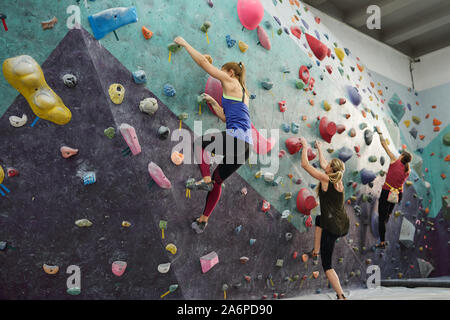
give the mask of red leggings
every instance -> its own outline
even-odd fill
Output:
[[[208,154],[206,150],[207,146],[215,141],[216,137],[222,136],[222,150],[210,150],[217,154],[225,155],[224,162],[226,163],[220,163],[214,171],[212,176],[213,184],[213,188],[207,195],[203,216],[209,217],[219,201],[222,189],[222,183],[243,164],[246,162],[249,157],[250,149],[248,143],[226,134],[226,132],[222,132],[199,137],[194,143],[194,147],[195,153],[199,162],[200,170],[203,177],[211,176],[209,160]],[[227,151],[226,150],[227,144],[234,152],[227,155]]]

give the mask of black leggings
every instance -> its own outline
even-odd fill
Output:
[[[221,186],[224,180],[226,179],[245,163],[249,157],[250,151],[249,144],[246,142],[226,134],[226,132],[219,133],[211,134],[197,138],[194,143],[194,149],[200,168],[203,177],[211,176],[210,167],[208,156],[206,151],[213,152],[216,154],[225,156],[222,163],[220,163],[214,171],[212,177],[213,182],[214,180],[213,189],[208,193],[204,210],[203,215],[209,217],[216,206],[220,198],[222,188]],[[215,141],[219,136],[222,140],[222,145],[220,145],[222,150],[218,149],[205,150],[209,145]],[[227,152],[227,145],[229,150],[234,152]]]
[[[332,256],[334,248],[336,241],[339,237],[331,233],[325,229],[321,227],[320,222],[320,215],[317,215],[315,221],[315,225],[322,228],[322,231],[320,245],[320,254],[323,268],[325,272],[328,270],[332,269]]]
[[[380,242],[384,242],[385,240],[386,225],[393,210],[395,206],[395,204],[387,201],[389,190],[382,189],[382,191],[379,200],[378,211],[379,215],[378,226],[379,232]],[[399,195],[399,202],[397,203],[400,203],[402,198],[402,192],[400,192]]]

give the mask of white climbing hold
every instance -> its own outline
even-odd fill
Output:
[[[165,274],[163,273],[167,273],[170,269],[171,263],[164,263],[166,264],[162,264],[158,265],[158,268],[157,268],[159,272]]]
[[[79,227],[88,227],[92,226],[93,223],[87,219],[80,219],[76,221],[75,220],[75,224]]]
[[[155,114],[158,109],[158,104],[156,99],[154,98],[147,98],[141,101],[139,107],[140,111],[148,114],[151,115]]]
[[[26,115],[24,113],[21,118],[20,118],[16,116],[10,116],[9,118],[10,124],[14,127],[21,127],[26,124],[27,120],[28,120]]]

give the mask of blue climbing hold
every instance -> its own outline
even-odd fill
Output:
[[[358,106],[361,102],[362,98],[358,91],[355,87],[347,85],[346,87],[348,96],[350,100],[354,106]]]
[[[293,134],[297,134],[299,131],[299,124],[298,124],[294,122],[292,122],[291,126],[291,130]]]
[[[283,131],[287,133],[291,132],[290,131],[290,128],[289,124],[285,123],[283,123],[282,126]]]
[[[239,226],[235,228],[235,234],[239,234],[240,233],[242,229],[242,225],[239,225]]]
[[[348,48],[344,48],[344,50],[347,56],[351,55],[350,54],[350,50]]]
[[[286,34],[290,35],[290,32],[287,27],[284,27],[283,29]]]
[[[139,70],[132,73],[133,79],[137,84],[142,84],[146,83],[147,79],[146,76],[145,71],[141,70]]]
[[[328,34],[324,34],[325,37],[328,41],[329,39],[329,38]]]
[[[353,154],[353,151],[350,149],[346,147],[344,147],[340,149],[339,154],[338,156],[341,161],[345,162],[351,158]]]
[[[120,7],[116,8],[111,8],[87,17],[93,31],[94,37],[98,40],[103,38],[107,34],[123,26],[128,24],[137,22],[138,20],[136,9],[135,7],[126,8],[124,7]]]
[[[266,20],[264,24],[266,28],[270,30],[271,28],[272,30],[272,25],[270,21]]]
[[[231,39],[231,36],[230,35],[226,35],[226,40],[228,48],[229,48],[233,47],[236,43],[236,40]]]
[[[277,23],[281,26],[281,22],[278,17],[274,16],[273,17]]]
[[[170,84],[165,84],[163,88],[163,91],[164,95],[172,97],[175,96],[176,92],[175,88]]]
[[[250,97],[250,99],[253,99],[251,100],[256,99],[256,94],[251,94]]]
[[[376,174],[372,171],[365,168],[363,168],[360,173],[361,179],[362,184],[365,185],[371,183],[376,178]]]

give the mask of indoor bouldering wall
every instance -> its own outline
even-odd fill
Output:
[[[279,298],[329,290],[328,284],[320,266],[301,259],[313,246],[313,227],[307,219],[320,213],[320,207],[313,208],[310,216],[299,211],[296,200],[299,189],[306,188],[314,194],[316,181],[305,174],[300,165],[300,153],[289,154],[285,141],[289,138],[304,136],[311,143],[320,140],[328,158],[346,156],[346,207],[351,223],[349,234],[337,242],[333,263],[345,289],[364,286],[367,278],[366,267],[372,264],[380,265],[383,279],[421,277],[418,258],[431,263],[435,269],[425,276],[448,275],[448,220],[443,218],[442,196],[448,188],[447,180],[439,175],[449,169],[443,159],[448,152],[438,151],[448,131],[448,117],[440,115],[441,100],[421,99],[421,95],[370,71],[301,2],[262,0],[264,16],[259,26],[268,36],[259,38],[257,30],[243,29],[237,14],[236,1],[187,1],[40,1],[22,0],[0,8],[7,16],[8,31],[0,32],[0,61],[21,55],[31,55],[42,68],[48,86],[60,97],[72,114],[71,121],[62,126],[36,117],[25,98],[7,82],[5,74],[0,79],[0,134],[6,142],[0,146],[0,165],[5,172],[0,204],[0,263],[5,266],[0,274],[0,297],[11,299],[158,299],[169,290],[164,299],[224,299],[224,283],[227,299]],[[185,185],[186,179],[201,177],[197,165],[175,166],[171,161],[172,148],[178,143],[158,134],[162,125],[175,133],[180,126],[179,115],[187,113],[182,125],[193,137],[203,132],[194,132],[194,121],[201,121],[203,130],[225,127],[196,97],[204,91],[208,77],[183,50],[172,52],[167,47],[179,34],[201,52],[209,54],[217,67],[229,61],[241,61],[248,67],[247,84],[251,94],[250,113],[254,126],[267,138],[274,137],[276,143],[269,153],[273,165],[268,165],[255,153],[256,163],[245,165],[225,182],[222,197],[204,234],[196,235],[190,227],[191,222],[203,209],[206,194],[194,192],[187,196]],[[387,228],[389,245],[385,251],[375,250],[378,197],[389,163],[380,163],[383,152],[373,127],[380,126],[396,155],[404,147],[413,152],[417,161],[404,194]],[[138,19],[96,40],[88,16],[116,7],[135,7]],[[119,130],[123,123],[133,126],[143,152],[132,156]],[[81,292],[67,293],[65,271],[72,264],[81,268]],[[148,168],[150,161],[158,165],[171,183],[168,189],[161,188],[149,177]],[[324,117],[343,128],[326,142],[320,133],[319,124]],[[111,84],[121,84],[125,90],[123,102],[117,105],[110,100],[109,91]],[[147,98],[154,98],[159,107],[152,116],[140,111],[140,102]],[[215,252],[218,258],[210,271],[202,273],[201,257]],[[402,239],[402,224],[413,224],[412,243]],[[66,159],[60,155],[62,145],[78,149],[78,154]],[[131,73],[140,70],[146,72],[146,84],[136,84]],[[20,117],[27,116],[25,125],[17,128],[10,123],[10,116]],[[76,75],[77,84],[71,87],[61,79],[67,74]],[[402,117],[396,120],[389,105],[392,96]],[[302,66],[316,82],[300,80],[299,70]],[[59,22],[45,31],[41,23],[55,17]],[[440,131],[429,132],[434,118],[441,120]],[[59,267],[59,273],[47,274],[42,265]],[[148,41],[141,31],[144,26],[153,33]],[[81,25],[70,29],[78,11]],[[84,184],[83,179],[93,172],[96,180]],[[126,270],[116,268],[115,261],[127,262]],[[206,21],[212,22],[207,34],[200,29]],[[270,202],[270,210],[262,212],[263,200]],[[239,40],[249,46],[247,50],[240,50]],[[408,131],[417,127],[416,139]],[[436,190],[432,183],[441,178]],[[169,83],[175,90],[164,90]],[[14,272],[18,264],[23,272]],[[433,159],[427,153],[436,152]],[[410,119],[409,128],[403,123]]]

